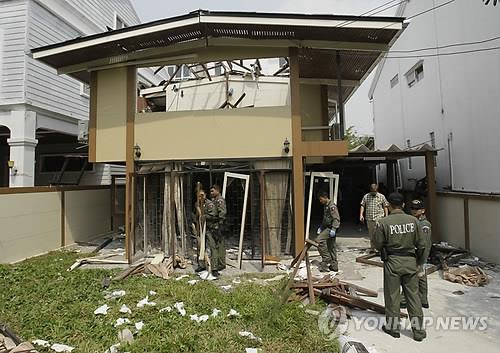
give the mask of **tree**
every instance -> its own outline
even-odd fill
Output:
[[[364,145],[371,150],[375,149],[374,148],[374,141],[373,137],[367,136],[359,136],[357,131],[355,130],[354,126],[351,126],[346,129],[345,136],[345,138],[348,143],[348,149],[350,150],[355,148],[361,145]]]

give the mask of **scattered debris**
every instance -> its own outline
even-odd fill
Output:
[[[175,280],[177,281],[181,280],[185,278],[187,278],[190,276],[186,274],[184,275],[182,275],[178,277],[177,276]]]
[[[139,321],[141,322],[137,322],[135,323],[135,327],[138,331],[142,330],[143,326],[144,328],[144,324],[143,321]]]
[[[188,281],[187,283],[190,285],[194,285],[198,282],[200,281],[198,280],[193,279],[193,280]]]
[[[154,302],[149,302],[149,296],[146,296],[146,297],[138,302],[136,306],[139,308],[141,308],[145,306],[156,306],[156,303]]]
[[[240,336],[250,338],[248,339],[256,340],[260,342],[262,342],[262,339],[258,337],[256,337],[253,333],[246,331],[240,331],[239,334]]]
[[[71,352],[76,348],[67,345],[55,343],[56,344],[52,344],[50,348],[51,349],[56,352],[61,353]]]
[[[443,278],[451,282],[454,282],[466,285],[466,286],[477,287],[487,285],[490,281],[490,277],[479,267],[474,266],[464,265],[462,267],[445,270],[443,273]]]
[[[209,318],[209,316],[207,315],[198,316],[197,314],[193,314],[195,315],[190,315],[190,319],[194,321],[198,322],[198,323],[207,321]]]
[[[280,271],[286,272],[288,274],[290,273],[290,269],[287,265],[282,263],[278,263],[276,266],[276,268]]]
[[[67,272],[72,271],[81,266],[85,264],[123,264],[128,264],[128,261],[121,260],[117,260],[109,259],[110,257],[121,256],[125,255],[124,251],[123,253],[112,253],[100,256],[93,257],[87,258],[83,258],[76,260],[74,264],[69,268],[68,267]]]
[[[131,309],[129,308],[124,304],[123,304],[120,309],[119,312],[122,313],[126,313],[131,314]]]
[[[259,353],[260,349],[258,348],[245,348],[245,353]]]
[[[339,347],[341,352],[346,353],[363,353],[365,352],[376,353],[372,350],[368,350],[365,346],[361,341],[348,336],[341,335],[338,339],[339,341]]]
[[[109,288],[111,282],[111,278],[109,276],[105,276],[102,281],[102,287],[106,289]]]
[[[107,312],[110,308],[106,303],[95,310],[94,313],[96,315],[107,315]]]
[[[132,332],[128,329],[127,328],[120,331],[119,330],[118,337],[120,341],[120,342],[125,343],[131,344],[134,342],[134,338]]]
[[[118,327],[124,325],[122,324],[126,324],[130,323],[130,320],[128,318],[118,318],[115,323],[114,326],[114,327]]]
[[[232,289],[232,285],[223,285],[219,287],[225,291],[230,291]]]
[[[9,352],[11,353],[37,353],[37,352],[32,344],[28,342],[22,342],[22,343],[18,345]]]
[[[270,282],[279,281],[285,278],[285,275],[278,275],[276,276],[271,278],[265,279],[263,280],[266,282]]]
[[[158,292],[156,292],[152,290],[150,290],[149,293],[149,295],[153,296],[158,294],[156,293]]]
[[[159,310],[160,313],[167,312],[171,312],[172,310],[173,309],[169,306],[168,306],[166,307],[165,307]]]
[[[457,291],[452,292],[452,294],[457,295],[462,295],[466,294],[462,291],[461,290],[457,290]]]
[[[121,344],[119,343],[116,344],[112,345],[109,349],[104,352],[107,353],[117,353],[120,351],[118,350]]]
[[[214,308],[212,313],[211,316],[213,317],[217,317],[221,312],[222,311],[216,308]]]
[[[237,277],[233,279],[232,282],[234,284],[241,284],[241,279],[238,277]]]
[[[186,314],[186,310],[184,308],[184,303],[182,302],[178,302],[174,304],[174,308],[178,311],[181,316],[185,316]]]
[[[209,272],[205,270],[199,273],[200,278],[203,280],[211,281],[216,279],[216,277],[214,276]]]
[[[139,274],[145,275],[152,274],[158,277],[165,279],[169,279],[173,274],[175,268],[179,268],[184,269],[187,267],[187,260],[183,257],[179,255],[173,256],[167,258],[162,254],[158,254],[151,260],[147,260],[131,266],[118,275],[113,279],[116,281],[122,280],[132,275]]]
[[[117,290],[119,291],[114,291],[111,293],[107,293],[104,298],[107,299],[115,299],[120,298],[126,295],[126,292],[123,290]]]
[[[230,309],[230,311],[228,315],[226,316],[229,317],[241,317],[240,313],[233,309]]]
[[[39,339],[35,340],[33,340],[32,343],[38,346],[40,346],[46,348],[50,347],[50,343],[47,341]]]

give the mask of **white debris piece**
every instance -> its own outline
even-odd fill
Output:
[[[259,349],[257,348],[245,348],[245,353],[259,353]]]
[[[290,269],[287,265],[282,263],[278,263],[277,265],[277,269],[281,271],[286,272],[288,274],[289,274],[291,270]]]
[[[107,351],[106,349],[105,353],[118,353],[118,348],[120,347],[120,343],[116,343],[118,344],[112,345]]]
[[[193,285],[197,283],[199,280],[198,280],[192,279],[194,280],[191,280],[187,282],[189,285]]]
[[[111,308],[106,304],[103,305],[95,310],[94,313],[96,315],[107,315],[107,311]]]
[[[146,297],[137,303],[137,307],[140,308],[144,307],[145,306],[156,306],[156,303],[154,302],[149,302],[149,296],[146,296]]]
[[[174,308],[177,309],[177,310],[181,316],[185,316],[186,314],[186,310],[184,308],[184,303],[182,302],[178,302],[174,304]]]
[[[241,283],[241,279],[238,277],[234,279],[233,279],[232,283],[235,284],[239,284]]]
[[[233,309],[230,309],[230,311],[228,315],[226,316],[229,317],[241,317],[240,313]]]
[[[117,299],[122,297],[126,295],[126,292],[123,290],[117,290],[119,291],[114,291],[111,293],[107,292],[104,297],[106,299]]]
[[[130,320],[127,318],[118,318],[115,323],[114,326],[114,327],[118,327],[124,324],[126,324],[130,323]]]
[[[169,306],[168,306],[166,307],[165,307],[159,310],[160,313],[167,312],[171,312],[172,310],[173,309]]]
[[[262,342],[262,339],[258,337],[256,337],[253,333],[246,331],[241,331],[240,330],[239,335],[243,337],[248,337],[249,339],[256,340],[260,342]]]
[[[202,280],[206,280],[211,281],[217,279],[211,273],[205,270],[205,271],[200,272],[199,275]]]
[[[182,278],[186,278],[190,276],[188,275],[182,275],[178,277],[174,280],[178,281],[184,279]]]
[[[265,282],[269,282],[278,281],[283,280],[281,279],[285,278],[285,275],[278,275],[272,278],[264,279]]]
[[[47,341],[39,339],[35,340],[33,340],[32,343],[39,346],[47,348],[50,347],[50,343]]]
[[[135,327],[138,331],[143,330],[141,329],[145,326],[144,325],[143,321],[141,321],[136,323],[135,322]]]
[[[221,312],[222,311],[216,308],[214,308],[212,313],[211,316],[213,317],[217,317]]]
[[[126,313],[130,314],[131,312],[130,308],[129,308],[124,304],[123,304],[120,309],[119,312],[122,313]]]
[[[53,345],[49,348],[56,352],[71,352],[76,348],[67,345],[61,344],[60,344],[54,343],[56,344],[51,344]]]
[[[150,290],[149,293],[149,295],[153,296],[157,294],[158,293],[152,290]]]
[[[224,286],[220,286],[220,288],[226,291],[229,291],[232,287],[232,285],[222,285]]]
[[[132,332],[128,329],[123,329],[118,333],[118,337],[120,341],[120,342],[124,342],[130,344],[131,344],[134,342],[134,338]]]
[[[207,321],[209,318],[209,316],[207,315],[203,315],[199,316],[196,314],[192,315],[190,315],[190,319],[194,321],[198,322],[198,323]]]

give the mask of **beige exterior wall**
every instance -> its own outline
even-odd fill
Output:
[[[141,113],[136,115],[135,134],[136,142],[141,148],[141,160],[182,160],[205,159],[246,158],[268,158],[285,156],[283,150],[283,143],[286,138],[293,143],[291,129],[291,114],[289,105],[281,107],[272,107],[237,109],[167,113]]]
[[[61,206],[60,193],[56,192],[46,193],[12,194],[0,195],[0,208],[2,211],[0,215],[0,222],[1,226],[0,235],[0,263],[9,263],[42,254],[48,251],[56,249],[60,247],[61,234]]]
[[[93,190],[71,191],[65,192],[65,228],[66,244],[71,244],[77,241],[82,242],[93,240],[97,236],[105,233],[111,231],[111,193],[109,189],[103,189],[101,190]]]
[[[483,199],[469,198],[469,219],[470,241],[470,250],[473,255],[492,262],[500,263],[500,236],[498,232],[500,225],[500,199]],[[465,248],[465,239],[464,198],[461,196],[445,196],[439,195],[437,198],[437,209],[439,240],[447,242],[454,246]]]
[[[471,252],[475,255],[500,264],[500,235],[499,231],[500,227],[500,199],[490,200],[482,200],[470,199],[469,204],[470,234],[471,244]]]
[[[459,198],[451,197],[438,196],[437,199],[436,207],[438,223],[438,228],[433,230],[438,232],[438,236],[440,240],[461,248],[465,248],[465,234],[464,211],[463,206],[464,204],[463,199]]]
[[[2,212],[0,216],[0,263],[9,263],[21,261],[60,248],[62,244],[62,218],[61,199],[62,191],[52,191],[17,193],[14,189],[7,194],[0,194],[0,208]],[[93,239],[98,235],[111,231],[110,189],[95,189],[93,190],[82,190],[64,191],[65,197],[65,224],[66,246],[77,241],[85,241]]]
[[[99,71],[97,77],[97,96],[96,143],[96,162],[106,162],[125,161],[126,141],[126,83],[127,73],[126,68],[118,68]]]

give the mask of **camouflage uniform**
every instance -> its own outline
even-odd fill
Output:
[[[338,269],[336,246],[336,237],[330,237],[330,230],[334,230],[336,232],[340,225],[340,217],[337,206],[330,200],[324,207],[324,211],[321,229],[322,230],[316,239],[319,245],[318,249],[322,259],[321,266],[322,270],[327,268],[329,264],[332,270],[337,271]]]
[[[224,234],[227,211],[225,199],[219,195],[218,197],[211,201],[214,210],[213,212],[214,216],[210,221],[207,216],[207,240],[210,251],[210,256],[211,266],[213,271],[218,271],[222,270],[226,267],[225,260],[226,255],[225,250]]]
[[[386,315],[386,328],[388,333],[399,336],[400,326],[400,290],[401,286],[407,299],[408,313],[410,317],[415,340],[421,340],[427,336],[423,324],[423,314],[418,289],[417,266],[423,265],[428,254],[426,243],[419,221],[415,217],[405,214],[401,209],[394,209],[390,215],[378,221],[374,235],[374,245],[377,250],[386,249],[388,256],[384,264],[384,295]]]
[[[424,268],[422,267],[419,272],[420,272],[418,279],[418,289],[421,302],[423,307],[428,307],[428,289],[427,276]],[[432,237],[431,224],[424,215],[419,219],[426,245],[426,255],[425,259],[427,259],[430,250],[432,246]],[[403,291],[401,299],[401,306],[406,306],[406,298]]]

